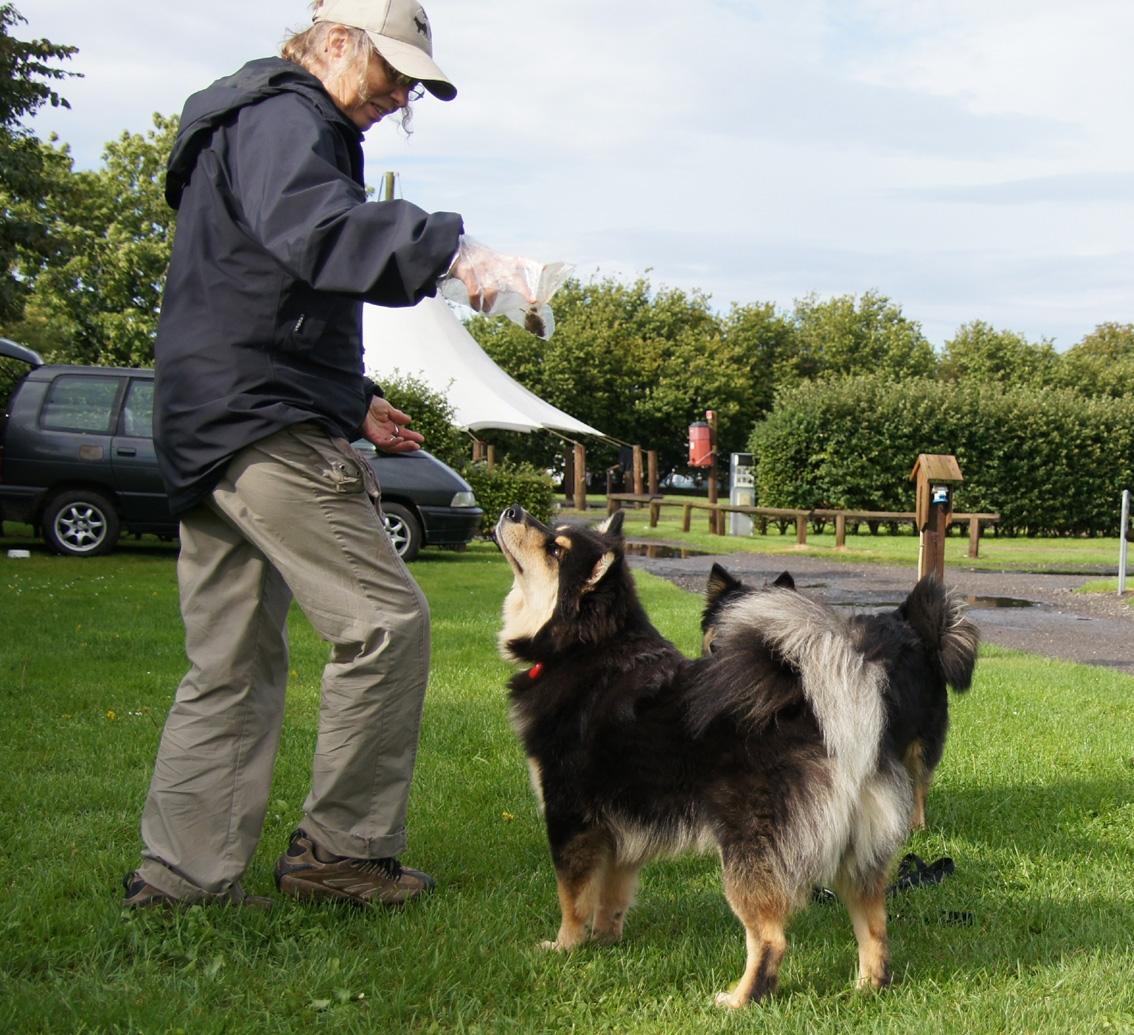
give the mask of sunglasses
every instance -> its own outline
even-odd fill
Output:
[[[421,100],[425,95],[425,90],[420,82],[399,72],[383,57],[379,53],[378,58],[382,63],[385,73],[394,85],[395,89],[404,89],[407,94],[408,102],[415,102]]]

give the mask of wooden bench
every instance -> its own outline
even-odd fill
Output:
[[[682,531],[690,531],[692,510],[703,510],[710,513],[710,532],[723,535],[723,523],[720,519],[725,513],[737,513],[763,519],[768,520],[794,521],[796,528],[796,544],[802,546],[807,544],[807,523],[813,519],[834,520],[836,531],[835,549],[846,550],[846,521],[878,521],[909,522],[917,533],[915,512],[820,509],[811,510],[734,505],[727,503],[712,504],[701,500],[678,500],[655,496],[628,494],[613,494],[611,499],[648,505],[650,510],[649,527],[657,527],[662,507],[682,507]],[[951,516],[951,522],[968,521],[969,558],[978,558],[982,525],[1000,522],[999,513],[956,513]],[[608,513],[617,508],[617,504],[608,504]]]
[[[612,514],[624,504],[634,504],[636,508],[662,499],[660,495],[625,493],[609,493],[607,497],[607,511],[608,515]]]

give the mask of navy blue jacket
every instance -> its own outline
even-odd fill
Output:
[[[371,388],[363,376],[361,321],[363,301],[389,306],[408,306],[431,294],[457,248],[462,221],[456,213],[428,213],[405,201],[366,202],[360,132],[335,105],[319,80],[291,62],[273,58],[254,61],[187,100],[166,176],[166,199],[179,213],[156,341],[155,439],[160,467],[175,515],[195,506],[216,485],[234,452],[296,422],[315,420],[337,435],[354,438],[368,408]]]

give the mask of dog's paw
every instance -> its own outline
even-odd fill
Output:
[[[568,944],[559,939],[554,940],[544,940],[538,943],[538,947],[541,951],[554,952],[565,952],[575,947],[578,943]]]
[[[857,990],[869,992],[882,990],[889,987],[892,983],[892,975],[888,965],[883,965],[880,969],[872,973],[860,975],[856,984]]]
[[[739,1009],[747,1005],[747,1000],[737,996],[735,992],[719,992],[715,998],[715,1005],[725,1007],[731,1009]]]

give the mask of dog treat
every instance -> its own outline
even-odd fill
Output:
[[[532,308],[526,311],[523,326],[525,330],[539,337],[544,338],[546,329],[544,321],[536,309]]]
[[[487,316],[503,315],[526,331],[545,340],[554,332],[554,318],[548,301],[572,272],[573,267],[561,262],[544,263],[531,259],[499,253],[467,236],[462,236],[450,270],[439,282],[442,296],[456,303],[469,306]]]

